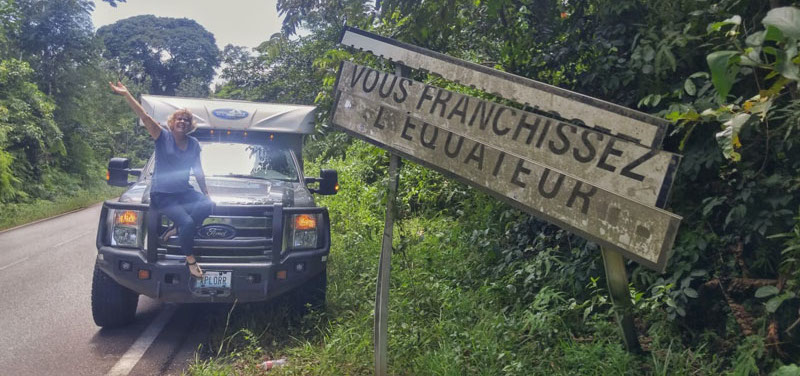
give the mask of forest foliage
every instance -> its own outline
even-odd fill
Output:
[[[151,17],[132,18],[101,28],[96,34],[91,19],[94,2],[87,0],[0,0],[0,223],[17,223],[12,217],[30,214],[24,209],[42,207],[41,202],[63,199],[76,195],[87,195],[87,191],[104,192],[105,165],[111,156],[127,157],[139,164],[150,155],[151,145],[124,102],[114,97],[108,88],[108,82],[123,79],[133,91],[206,97],[220,55],[214,37],[194,21]],[[113,38],[103,38],[113,30]],[[155,28],[168,31],[156,33]]]
[[[706,372],[725,370],[743,374],[797,371],[790,364],[800,358],[800,157],[800,99],[798,92],[800,9],[791,1],[650,1],[448,0],[318,1],[278,0],[278,10],[285,16],[282,33],[263,43],[253,55],[237,55],[226,49],[223,60],[237,63],[223,69],[230,82],[245,82],[222,86],[218,96],[267,101],[284,99],[275,87],[301,91],[293,77],[313,77],[318,88],[314,101],[321,108],[317,136],[307,146],[320,161],[356,162],[351,139],[333,130],[328,120],[336,71],[341,60],[351,60],[392,72],[392,63],[336,45],[344,24],[349,25],[498,69],[644,111],[673,122],[663,148],[683,155],[668,209],[684,217],[667,271],[663,275],[629,263],[631,298],[637,308],[638,328],[646,347],[662,353],[668,349],[649,341],[669,339],[669,350],[695,354],[705,352]],[[584,309],[584,320],[612,309],[603,299],[602,260],[596,246],[487,198],[480,193],[408,162],[401,173],[401,223],[448,218],[472,231],[466,239],[475,249],[459,256],[468,259],[472,251],[486,256],[466,274],[475,273],[486,283],[504,283],[507,290],[492,297],[501,299],[498,308],[511,320],[519,310],[527,310],[547,293],[569,298]],[[371,168],[360,171],[359,180],[371,187],[382,185],[388,158],[383,153],[369,154]],[[486,99],[492,97],[424,72],[414,72],[415,78]],[[581,324],[565,324],[562,340],[571,343],[581,332]],[[402,237],[396,248],[401,253],[411,240]],[[331,323],[326,335],[335,336],[339,327]],[[313,56],[313,64],[290,64],[293,58],[307,62]],[[380,216],[380,204],[367,209]],[[503,373],[499,368],[485,373]]]

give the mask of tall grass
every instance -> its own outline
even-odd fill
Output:
[[[58,195],[49,199],[37,199],[30,202],[11,204],[0,204],[0,230],[6,229],[53,216],[74,210],[87,207],[106,199],[121,195],[124,190],[120,188],[99,185],[95,187],[79,189],[71,193],[67,194]]]
[[[669,324],[645,328],[649,355],[635,355],[625,351],[604,290],[596,282],[578,294],[569,287],[573,283],[554,277],[549,263],[563,262],[563,252],[545,250],[531,255],[526,261],[499,267],[504,261],[491,232],[479,229],[497,223],[497,218],[490,218],[481,198],[440,211],[416,210],[397,221],[391,276],[388,353],[390,374],[404,375],[561,375],[716,374],[732,367],[704,350],[685,345],[676,329]],[[376,274],[383,222],[384,190],[381,174],[375,171],[385,158],[364,143],[354,143],[343,160],[328,161],[324,167],[338,169],[342,189],[338,195],[319,199],[321,204],[329,208],[332,225],[332,248],[329,263],[328,308],[301,318],[293,317],[282,301],[265,304],[239,305],[232,313],[226,335],[222,315],[208,323],[217,327],[204,348],[217,350],[224,341],[230,350],[221,354],[207,350],[189,370],[192,375],[241,374],[261,374],[257,366],[265,359],[288,358],[288,365],[269,371],[276,375],[368,375],[373,373],[373,315]],[[308,163],[307,171],[315,171],[319,163]],[[540,276],[531,281],[525,276]]]

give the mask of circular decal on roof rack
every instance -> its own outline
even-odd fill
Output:
[[[236,120],[245,118],[249,115],[248,112],[236,109],[223,108],[225,109],[216,109],[212,111],[213,115],[219,118],[230,120]]]

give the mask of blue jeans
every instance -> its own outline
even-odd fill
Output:
[[[157,209],[161,213],[165,215],[173,221],[178,231],[179,242],[182,252],[187,256],[193,255],[193,250],[194,236],[197,226],[202,225],[204,219],[211,214],[213,203],[208,197],[197,191],[193,190],[180,193],[165,193],[151,192],[151,207]]]

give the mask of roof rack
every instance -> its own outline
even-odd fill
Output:
[[[176,110],[184,108],[190,111],[197,122],[198,129],[218,129],[244,131],[256,131],[297,134],[311,134],[314,130],[314,120],[315,106],[280,104],[217,99],[207,99],[150,95],[141,95],[141,101],[142,105],[147,113],[163,126],[167,125],[167,118]]]

